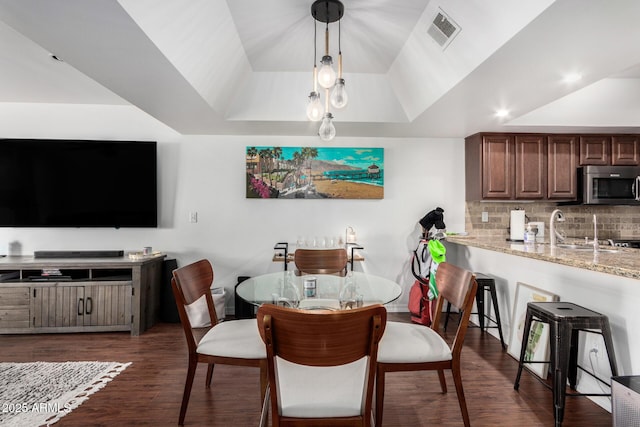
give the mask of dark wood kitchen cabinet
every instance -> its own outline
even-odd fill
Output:
[[[579,137],[580,166],[591,165],[610,165],[610,160],[611,140],[610,136],[602,135],[583,135]]]
[[[640,165],[640,140],[638,135],[582,135],[580,138],[580,166],[593,165],[636,166]]]
[[[577,199],[577,187],[578,137],[565,135],[521,134],[498,134],[483,133],[470,136],[465,140],[466,184],[466,200],[555,200],[570,201]]]
[[[636,166],[640,165],[640,138],[636,135],[616,135],[611,137],[611,165],[632,166]]]
[[[539,135],[516,135],[514,139],[515,149],[515,199],[538,200],[546,197],[547,179],[547,144],[546,137]]]
[[[481,200],[485,199],[506,200],[512,199],[515,194],[514,188],[515,164],[515,149],[513,137],[507,134],[476,134],[465,139],[465,160],[466,172],[465,176],[466,186],[466,200]]]
[[[578,137],[574,135],[548,135],[548,152],[547,157],[548,161],[547,186],[547,198],[551,200],[575,200],[577,197],[577,189],[578,185],[577,180],[578,146]]]
[[[578,197],[578,167],[587,165],[640,166],[640,135],[552,134],[494,133],[478,133],[465,138],[466,201],[489,200],[531,200],[576,201]]]
[[[466,200],[529,200],[544,199],[546,195],[546,138],[541,135],[485,134],[476,134],[466,139]]]

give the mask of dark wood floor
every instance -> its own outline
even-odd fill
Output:
[[[78,408],[58,422],[55,426],[129,426],[136,425],[175,426],[177,422],[186,371],[186,346],[180,324],[158,324],[137,338],[125,333],[27,335],[0,335],[0,360],[13,362],[87,360],[133,362],[129,368]],[[519,393],[513,390],[517,362],[501,349],[499,340],[472,327],[468,333],[463,354],[463,380],[472,426],[554,426],[551,393],[527,373],[523,374]],[[257,368],[216,366],[211,390],[204,388],[206,369],[204,365],[198,368],[185,423],[192,426],[254,426],[258,424],[260,408]],[[432,372],[394,373],[388,375],[383,426],[462,426],[457,399],[450,374],[446,374],[450,393],[441,394],[436,374]],[[584,397],[568,397],[564,427],[608,426],[612,424],[612,415]],[[407,320],[408,314],[390,314],[390,320]]]

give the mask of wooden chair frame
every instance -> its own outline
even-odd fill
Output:
[[[415,363],[388,363],[378,362],[377,367],[376,406],[376,426],[382,425],[384,401],[385,377],[387,372],[433,370],[437,370],[442,392],[446,394],[447,388],[444,373],[445,368],[451,370],[465,427],[470,427],[469,415],[466,404],[461,377],[461,365],[460,358],[464,340],[469,323],[469,319],[477,289],[477,283],[475,279],[475,274],[447,262],[439,264],[436,274],[436,282],[439,292],[434,318],[430,328],[439,333],[443,306],[445,300],[451,303],[461,311],[461,318],[451,347],[452,359],[439,361]]]
[[[196,370],[198,363],[208,363],[205,387],[210,389],[215,363],[232,365],[260,367],[261,406],[266,392],[267,380],[267,367],[266,358],[253,359],[215,356],[199,353],[197,349],[198,343],[207,330],[193,331],[185,306],[193,303],[204,295],[206,300],[211,323],[211,328],[215,328],[218,322],[210,287],[213,282],[214,276],[213,268],[208,260],[201,260],[191,264],[174,270],[171,283],[177,306],[179,315],[185,334],[189,355],[189,361],[179,419],[179,425],[184,425],[184,421]]]
[[[348,256],[345,248],[337,248],[335,249],[297,249],[294,253],[294,260],[297,270],[296,275],[307,274],[337,274],[343,276],[347,273]]]
[[[273,427],[290,426],[370,426],[372,419],[372,403],[375,381],[377,349],[385,328],[387,315],[385,307],[378,304],[351,310],[336,311],[318,310],[300,310],[265,304],[258,309],[257,318],[261,336],[267,348],[270,406]],[[320,418],[299,418],[282,416],[279,407],[275,361],[276,356],[292,363],[309,366],[339,366],[369,357],[365,380],[362,410],[360,416]],[[265,401],[264,412],[268,407]]]

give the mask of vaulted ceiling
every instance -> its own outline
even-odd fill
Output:
[[[341,22],[341,44],[349,103],[343,110],[333,110],[338,136],[461,137],[480,131],[589,132],[640,132],[640,3],[636,0],[542,0],[523,2],[508,0],[343,0],[346,12]],[[305,110],[308,95],[312,88],[314,21],[310,14],[311,0],[0,0],[0,115],[8,116],[44,106],[72,114],[108,106],[133,114],[143,114],[181,134],[316,135],[319,123],[307,121]],[[443,48],[428,32],[438,12],[445,15],[460,30]],[[337,24],[330,24],[330,51],[337,57]],[[323,51],[324,25],[318,25],[318,58]],[[566,81],[567,75],[582,75],[578,81]],[[506,116],[496,117],[497,110],[505,110]]]

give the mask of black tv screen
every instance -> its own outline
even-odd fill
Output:
[[[157,227],[157,157],[156,142],[67,140],[0,139],[0,227]]]

